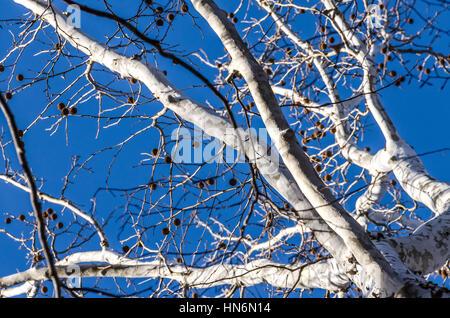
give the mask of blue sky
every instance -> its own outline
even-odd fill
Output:
[[[80,154],[80,163],[100,147],[113,145],[146,126],[146,122],[124,120],[117,127],[101,130],[99,139],[95,139],[97,128],[96,120],[73,116],[62,122],[62,126],[53,134],[46,130],[54,122],[57,111],[51,109],[49,118],[40,121],[24,138],[28,159],[36,178],[45,180],[43,191],[58,197],[73,157]],[[441,82],[436,81],[433,86],[420,87],[420,83],[413,79],[411,83],[400,88],[393,86],[381,91],[381,99],[402,137],[413,146],[418,154],[450,147],[448,122],[450,115],[448,88],[440,90]],[[109,186],[127,188],[147,183],[151,175],[150,167],[133,168],[153,148],[158,146],[158,132],[153,129],[137,136],[117,159],[110,180]],[[80,171],[64,195],[90,213],[94,206],[91,198],[105,183],[108,166],[115,152],[108,151],[100,155],[87,165],[90,170]],[[178,44],[179,49],[191,52],[204,49],[212,61],[224,54],[223,48],[216,36],[200,17],[196,20],[202,31],[193,27],[185,28],[179,27],[192,18],[177,16],[173,29],[167,37],[167,43]],[[27,127],[47,102],[43,82],[14,96],[10,104],[19,127]],[[50,57],[50,53],[34,55],[47,45],[43,43],[33,44],[23,55],[10,84],[11,67],[0,73],[0,90],[5,91],[18,86],[15,75],[21,73],[30,78],[40,65]],[[19,244],[8,239],[0,232],[0,276],[7,275],[28,268],[30,264],[24,261],[25,250]],[[18,215],[31,210],[26,193],[0,181],[0,216],[2,220],[6,214]],[[431,175],[442,181],[450,181],[450,172],[448,168],[450,151],[441,151],[420,158]],[[168,72],[168,78],[180,89],[199,82],[192,76],[166,59],[156,57],[157,65]],[[115,30],[111,22],[82,14],[82,29],[95,38],[102,41]],[[119,205],[124,205],[119,192],[108,192],[101,190],[98,194],[96,202],[96,216],[105,219]],[[12,1],[1,1],[0,19],[18,18],[27,11]],[[365,137],[369,146],[374,150],[383,145],[383,139],[376,126],[372,125]],[[220,105],[217,99],[203,89],[191,89],[186,93],[201,102]],[[11,47],[12,39],[4,22],[1,26],[0,60]],[[295,21],[294,26],[301,36],[308,37],[314,32],[311,23],[306,21]],[[93,99],[79,106],[79,114],[96,114],[99,102]],[[16,221],[7,228],[19,236],[22,232],[26,237],[32,228]],[[59,77],[49,82],[53,90],[58,91],[73,78],[77,73],[64,78]],[[134,9],[120,1],[114,1],[115,9],[125,18]],[[106,230],[112,233],[120,233],[122,222],[115,214]],[[158,103],[147,103],[138,112],[153,115],[162,108]],[[162,180],[168,172],[168,167],[161,163],[153,180]],[[110,237],[113,248],[121,250],[120,240],[126,237],[125,233]],[[113,87],[128,92],[137,89],[125,81],[121,81]],[[213,165],[200,173],[205,178],[216,174],[217,166]],[[98,241],[93,238],[82,250],[98,249]],[[223,9],[234,10],[231,1],[216,1]],[[57,238],[57,247],[62,248],[68,241],[67,235]],[[66,211],[59,218],[68,224],[72,218],[72,214]],[[202,67],[202,72],[212,79],[215,73],[213,69]],[[9,147],[7,154],[13,161],[13,167],[18,167],[14,154]],[[111,76],[96,72],[96,78],[105,80]],[[228,175],[218,181],[218,186],[224,185],[230,177]],[[156,242],[161,238],[158,227],[153,234]],[[444,52],[449,50],[448,43],[438,45]],[[128,49],[124,53],[131,55],[139,51]],[[5,132],[5,121],[1,116],[0,124]],[[154,195],[161,195],[165,189],[158,189]],[[100,2],[96,1],[91,5],[101,8]],[[12,27],[13,33],[18,34],[18,28]],[[0,164],[3,169],[4,161],[0,156]],[[243,29],[244,25],[238,24],[238,28]],[[239,198],[230,198],[230,203]],[[226,208],[218,213],[227,213]],[[0,229],[6,226],[1,221]],[[66,136],[64,124],[68,127]],[[192,195],[186,200],[194,200]],[[409,56],[412,60],[418,57]],[[6,64],[12,63],[10,58]],[[261,126],[256,120],[255,125]],[[53,32],[48,28],[47,33]]]

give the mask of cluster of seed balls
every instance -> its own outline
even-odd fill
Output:
[[[57,220],[58,216],[51,208],[48,208],[47,210],[42,213],[43,218],[46,219],[54,221]],[[18,217],[18,220],[23,222],[26,220],[26,216],[24,214],[20,214]],[[59,222],[55,225],[58,229],[62,229],[64,226],[65,225],[61,222]],[[12,219],[9,217],[5,218],[5,224],[10,224],[12,223]]]

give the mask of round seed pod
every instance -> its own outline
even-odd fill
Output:
[[[61,109],[61,113],[64,117],[65,116],[69,115],[69,109],[68,108],[65,108]]]
[[[321,33],[325,33],[326,31],[326,26],[321,26],[319,29],[319,30]]]
[[[12,93],[8,92],[6,93],[5,94],[5,99],[7,100],[11,100],[13,96]]]
[[[427,67],[424,71],[425,74],[429,75],[431,72],[432,71],[428,68]]]
[[[18,215],[20,216],[18,217],[20,221],[25,221],[26,218],[24,214],[20,214],[22,215]]]
[[[134,103],[134,98],[131,96],[130,95],[127,99],[127,103],[131,104]]]
[[[192,296],[192,298],[198,298],[199,297],[198,293],[193,293]]]
[[[220,248],[218,249],[225,249],[226,248],[226,244],[223,242],[221,242],[218,247]]]
[[[302,147],[302,148],[304,152],[307,152],[308,150],[309,149],[305,146]]]
[[[336,133],[336,128],[334,127],[333,126],[330,130],[331,133],[334,134]]]
[[[236,179],[233,178],[229,180],[229,185],[234,186],[238,183],[237,182]]]
[[[306,10],[302,8],[300,9],[299,10],[300,15],[301,14],[305,14],[306,12]]]
[[[203,182],[201,181],[198,183],[198,187],[201,189],[203,189],[205,186]]]
[[[160,7],[157,7],[155,11],[157,14],[161,14],[164,10],[163,8],[159,6]]]
[[[352,13],[350,16],[351,21],[352,20],[355,20],[356,18],[356,14]]]
[[[59,110],[61,110],[65,108],[65,104],[61,102],[60,103],[59,102],[57,106]]]
[[[16,77],[17,80],[19,81],[23,81],[24,77],[22,74],[18,74]]]
[[[56,220],[58,217],[59,216],[55,213],[50,215],[51,220]]]
[[[10,224],[12,222],[11,218],[7,217],[6,219],[5,217],[5,222],[6,224]]]
[[[397,183],[396,180],[392,179],[390,182],[391,186],[396,186]]]
[[[418,65],[417,68],[418,71],[422,71],[423,70],[423,66],[422,65]]]
[[[47,293],[48,289],[46,286],[42,286],[41,288],[41,292],[43,293]]]
[[[210,185],[214,185],[215,181],[215,179],[214,178],[210,178],[207,180],[207,184]]]
[[[329,43],[331,44],[335,42],[335,41],[334,37],[329,37],[328,40]]]
[[[386,54],[388,51],[387,47],[383,47],[380,52],[383,54]]]
[[[158,27],[162,27],[164,24],[164,20],[160,19],[158,19],[156,20],[156,24]]]
[[[370,147],[366,147],[363,149],[367,152],[370,152],[371,148]]]
[[[173,220],[173,225],[178,226],[182,223],[181,222],[180,219],[176,218],[174,219]]]
[[[5,69],[3,65],[0,65],[0,72],[3,72]]]
[[[183,4],[180,9],[181,12],[186,13],[189,11],[189,7],[185,4]]]
[[[130,78],[130,83],[135,84],[137,83],[137,79],[133,77]]]
[[[52,208],[48,208],[46,211],[47,214],[49,215],[53,213],[54,212]]]
[[[321,165],[317,165],[313,168],[318,172],[320,172],[322,170],[322,166]]]
[[[331,150],[327,150],[325,153],[325,156],[329,158],[331,157],[333,153],[332,152]]]
[[[164,159],[164,161],[167,165],[168,164],[172,163],[172,160],[170,156],[166,156]]]
[[[238,22],[238,18],[237,17],[233,17],[232,20],[233,23],[237,23]]]
[[[70,114],[73,115],[77,114],[77,108],[75,107],[71,107],[70,110]]]
[[[175,18],[175,15],[171,13],[167,15],[167,19],[169,22],[173,22]]]
[[[125,245],[122,247],[123,253],[125,253],[125,254],[129,252],[130,249],[129,246]]]
[[[414,22],[415,21],[411,18],[410,17],[407,21],[408,24],[413,24]]]
[[[321,50],[325,50],[327,48],[327,44],[326,43],[322,43],[319,45],[319,49]]]
[[[332,176],[328,174],[324,176],[324,180],[328,182],[330,182],[332,180]]]
[[[56,226],[58,229],[62,229],[64,225],[62,222],[58,222]]]
[[[153,148],[151,151],[151,153],[154,157],[155,156],[158,154],[158,149],[157,148]]]
[[[183,261],[181,257],[179,257],[176,259],[177,263],[182,263]]]
[[[23,137],[24,133],[23,130],[19,129],[18,128],[17,133],[20,138]]]
[[[35,257],[33,258],[35,262],[39,262],[43,260],[44,259],[42,255],[39,253],[33,256]]]
[[[151,191],[152,190],[156,190],[157,188],[157,184],[155,183],[151,183],[150,186]]]
[[[163,228],[161,231],[162,235],[166,236],[169,235],[170,231],[167,227]]]
[[[234,13],[233,12],[229,12],[231,13],[228,13],[227,17],[228,15],[228,19],[229,17],[230,19],[234,17]]]
[[[394,77],[396,77],[397,73],[395,70],[393,70],[389,72],[389,76]]]

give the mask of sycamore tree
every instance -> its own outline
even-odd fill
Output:
[[[217,297],[447,297],[450,220],[450,183],[430,177],[417,152],[399,133],[389,115],[390,102],[381,95],[389,89],[406,95],[412,82],[444,89],[448,77],[450,58],[445,51],[449,33],[444,24],[449,5],[446,1],[224,0],[94,1],[4,0],[2,14],[2,50],[0,54],[2,127],[1,144],[2,222],[0,230],[2,253],[10,255],[14,266],[1,265],[0,296],[68,296]],[[380,134],[377,140],[369,137],[372,130]]]

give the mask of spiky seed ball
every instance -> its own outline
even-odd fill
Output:
[[[328,182],[330,182],[332,180],[332,176],[328,174],[324,176],[324,180]]]
[[[24,77],[22,74],[18,74],[16,77],[17,80],[19,81],[23,81]]]
[[[285,86],[286,84],[287,83],[283,80],[281,80],[280,83],[281,86]]]
[[[405,76],[400,76],[399,78],[400,82],[404,82],[406,80]]]
[[[35,255],[34,256],[34,260],[35,262],[39,262],[43,260],[44,259],[42,255],[39,253]]]
[[[152,190],[156,190],[157,188],[157,184],[155,183],[151,183],[150,186],[151,191]]]
[[[270,76],[271,74],[272,76],[272,70],[270,68],[266,68],[265,71],[266,74]]]
[[[329,43],[331,44],[335,42],[335,41],[334,37],[329,37],[328,40]]]
[[[162,235],[167,236],[170,232],[170,230],[166,227],[161,230]]]
[[[207,184],[210,185],[214,185],[215,181],[215,179],[214,178],[210,178],[207,180]]]
[[[179,226],[181,223],[180,219],[176,218],[173,220],[173,223],[175,226]]]
[[[379,4],[379,9],[382,10],[385,8],[384,4]]]
[[[25,221],[26,218],[25,215],[21,214],[20,216],[19,214],[19,220],[21,221]]]
[[[50,218],[52,219],[50,220],[55,220],[59,217],[58,216],[55,212],[54,214],[51,214]]]
[[[183,4],[180,9],[181,12],[186,13],[188,12],[189,8],[186,4]]]
[[[427,68],[424,70],[425,74],[429,75],[431,72],[432,71],[428,68]]]
[[[122,247],[123,253],[125,253],[125,254],[129,252],[130,249],[129,246],[125,245]]]
[[[130,78],[130,83],[135,84],[137,83],[137,79],[133,77]]]
[[[383,47],[381,50],[382,55],[383,54],[386,54],[388,50],[387,47]]]
[[[331,133],[334,134],[336,133],[336,128],[334,127],[333,126],[330,130]]]
[[[3,65],[0,65],[0,72],[3,72],[5,69]]]
[[[316,171],[319,172],[322,170],[322,166],[320,165],[316,165],[315,168]]]
[[[201,189],[203,189],[205,186],[203,182],[201,181],[198,183],[198,187]]]
[[[158,6],[160,7],[157,7],[155,11],[156,11],[157,14],[160,14],[164,11],[162,7]]]
[[[418,65],[417,68],[418,71],[422,71],[423,70],[423,66],[422,65]]]
[[[381,62],[378,66],[379,69],[384,69],[384,64],[382,63]]]
[[[41,292],[43,293],[47,293],[48,289],[46,286],[42,286],[41,288]]]
[[[321,33],[325,33],[326,31],[326,27],[325,26],[321,26],[319,30]]]
[[[175,15],[171,13],[167,15],[167,19],[169,22],[173,22],[175,17]]]
[[[307,144],[310,140],[309,138],[303,138],[302,141],[303,144]]]
[[[395,70],[393,70],[389,72],[389,76],[394,77],[396,77],[397,73]]]
[[[70,110],[70,114],[73,115],[77,114],[77,108],[75,107],[71,107]]]
[[[397,183],[396,180],[392,179],[390,183],[392,186],[396,186]]]
[[[300,15],[301,14],[305,14],[306,10],[302,8],[300,9],[299,10]]]
[[[411,18],[410,17],[407,21],[408,24],[413,24],[414,22],[415,21]]]
[[[61,102],[60,103],[59,102],[57,106],[59,110],[61,110],[65,108],[65,104]]]
[[[158,19],[156,20],[156,24],[158,27],[162,27],[164,24],[164,20],[160,19]]]
[[[56,226],[58,229],[62,229],[64,225],[62,222],[58,222]]]
[[[351,21],[352,20],[355,20],[356,18],[356,14],[352,13],[350,16]]]
[[[61,110],[61,114],[64,116],[65,116],[69,115],[69,109],[68,108],[64,108]]]
[[[158,149],[157,148],[153,148],[151,151],[151,153],[154,157],[155,156],[158,154]]]
[[[7,217],[6,219],[5,217],[5,222],[6,224],[10,224],[12,222],[11,218]]]
[[[172,160],[170,156],[166,156],[164,159],[164,161],[167,165],[168,164],[172,163]]]
[[[48,208],[46,211],[47,214],[49,215],[53,213],[54,212],[52,208]]]
[[[391,61],[392,60],[392,56],[391,55],[387,55],[386,57],[387,61]]]
[[[231,186],[235,186],[237,183],[236,179],[233,178],[229,180],[229,185]]]
[[[134,103],[134,98],[131,96],[130,95],[127,99],[127,103],[131,104]]]
[[[13,96],[12,93],[8,92],[4,94],[6,95],[5,96],[6,100],[11,100]]]
[[[332,151],[331,150],[327,150],[325,154],[326,156],[326,157],[330,158],[332,155]]]
[[[45,210],[42,214],[43,219],[44,218],[47,218],[48,216],[48,214]]]
[[[233,23],[237,23],[238,22],[238,18],[237,17],[233,17],[232,20]]]
[[[229,12],[231,13],[228,13],[228,18],[230,18],[230,19],[234,17],[234,13],[233,12]]]

